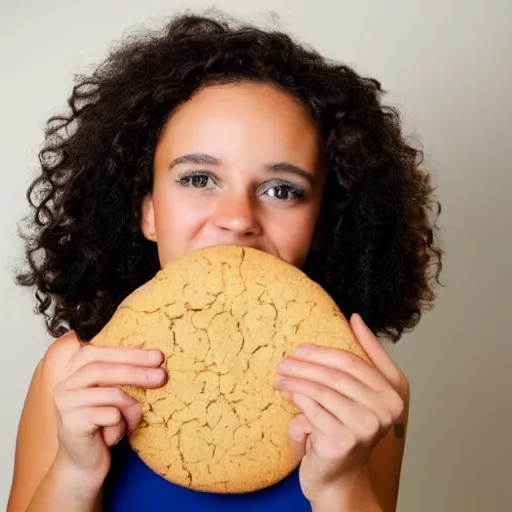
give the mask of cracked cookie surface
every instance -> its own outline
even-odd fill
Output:
[[[299,411],[274,389],[274,378],[277,365],[284,356],[291,356],[298,345],[305,342],[346,349],[367,360],[366,355],[352,334],[346,320],[327,293],[298,269],[268,254],[254,249],[230,246],[217,246],[193,252],[169,264],[122,302],[109,322],[91,342],[97,345],[160,349],[165,354],[169,380],[162,388],[154,390],[124,389],[142,403],[143,421],[129,437],[131,446],[148,466],[171,482],[196,490],[225,493],[250,492],[270,486],[289,475],[300,462],[291,452],[288,440],[288,421]]]

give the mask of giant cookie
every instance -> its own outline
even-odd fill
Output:
[[[280,481],[294,470],[299,462],[290,449],[288,441],[288,422],[298,411],[294,405],[284,400],[274,388],[275,367],[284,356],[291,356],[298,345],[305,342],[345,349],[369,361],[353,335],[346,320],[328,294],[301,271],[273,256],[254,249],[229,246],[217,246],[195,251],[165,266],[155,277],[128,296],[120,305],[109,322],[92,341],[95,345],[149,348],[158,348],[165,354],[169,380],[165,386],[157,390],[125,389],[142,403],[143,421],[129,437],[131,446],[148,466],[171,482],[196,490],[226,493],[241,493],[261,489]]]

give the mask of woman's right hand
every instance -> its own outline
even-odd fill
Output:
[[[164,359],[163,354],[157,350],[99,347],[83,344],[70,361],[66,378],[57,385],[54,391],[54,400],[57,412],[58,423],[59,450],[56,460],[66,468],[87,479],[82,483],[86,486],[101,486],[109,470],[111,461],[109,448],[121,439],[125,432],[134,431],[141,419],[141,408],[138,401],[119,388],[119,386],[133,386],[146,389],[162,387],[167,378],[165,370],[160,367]]]

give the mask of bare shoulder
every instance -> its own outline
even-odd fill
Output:
[[[15,512],[25,510],[37,487],[49,469],[56,455],[58,446],[57,429],[57,420],[53,400],[53,393],[56,385],[64,379],[69,371],[69,362],[82,345],[74,332],[69,332],[52,343],[35,369],[30,384],[26,397],[19,424],[17,437],[13,479],[8,508],[8,512]]]
[[[47,373],[50,378],[55,373],[60,374],[65,368],[70,360],[76,353],[82,345],[75,332],[72,331],[55,340],[49,347],[41,361],[39,366],[42,372]]]
[[[54,387],[66,377],[69,370],[69,363],[82,345],[77,336],[72,330],[61,337],[57,339],[51,344],[35,369],[27,395],[23,412],[30,413],[29,407],[33,396],[39,396],[53,393]]]

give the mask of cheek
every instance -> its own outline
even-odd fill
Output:
[[[155,210],[155,222],[157,231],[162,232],[165,230],[171,229],[182,221],[184,216],[186,218],[188,214],[187,202],[183,200],[183,195],[178,193],[174,184],[167,182],[167,180],[162,179],[154,184],[153,199]]]
[[[162,188],[154,191],[155,223],[159,244],[174,245],[180,244],[180,241],[187,239],[193,232],[196,225],[200,224],[204,214],[204,202],[202,205],[194,198],[182,193],[171,186],[166,189]]]
[[[303,212],[294,212],[294,215],[290,215],[285,218],[281,217],[278,222],[272,223],[272,236],[274,244],[277,248],[282,258],[295,265],[301,265],[305,260],[311,246],[316,224],[316,215],[308,209]]]

